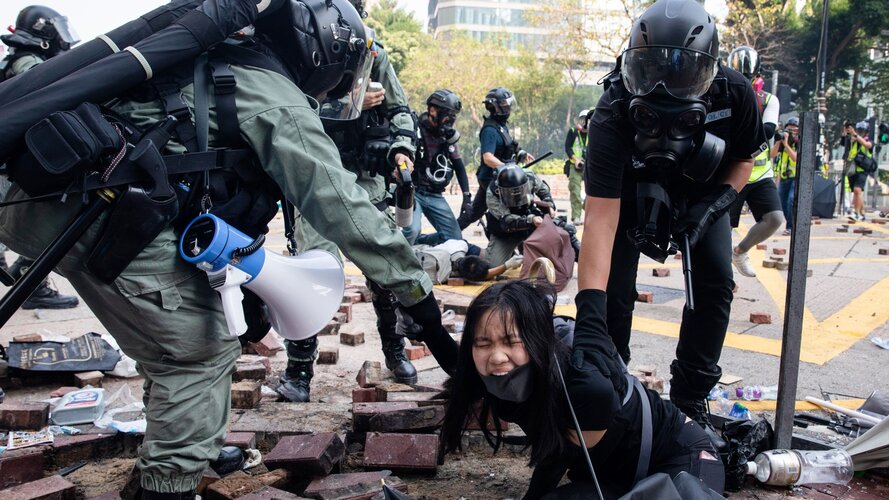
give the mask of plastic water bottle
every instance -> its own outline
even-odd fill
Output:
[[[736,398],[751,401],[757,401],[762,399],[763,390],[761,386],[755,385],[739,387],[736,388]]]
[[[845,450],[787,450],[782,449],[766,451],[758,454],[753,462],[748,462],[748,474],[755,476],[757,480],[768,485],[785,486],[808,484],[847,484],[853,476],[853,466],[851,457]]]
[[[708,395],[707,399],[711,401],[718,401],[721,399],[728,399],[729,395],[728,391],[718,386],[713,387]]]

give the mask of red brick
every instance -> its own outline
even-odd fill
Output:
[[[397,383],[387,383],[383,384],[378,384],[375,388],[377,395],[377,401],[384,402],[389,401],[388,395],[392,393],[407,392],[414,392],[414,388],[409,385]]]
[[[221,479],[219,475],[211,468],[207,467],[203,472],[200,480],[196,488],[196,493],[205,497],[207,488],[219,481]]]
[[[411,346],[405,346],[405,352],[409,360],[415,360],[423,358],[427,355],[425,346]]]
[[[357,346],[365,343],[364,332],[340,332],[340,343],[351,346]]]
[[[232,380],[236,382],[246,380],[261,381],[265,380],[267,374],[266,367],[261,363],[253,363],[249,364],[236,364],[236,369],[232,376]]]
[[[243,380],[232,384],[231,389],[231,407],[237,409],[251,409],[256,407],[260,402],[262,398],[261,389],[261,383],[251,380]]]
[[[770,268],[774,269],[776,266],[777,262],[773,260],[764,260],[762,263],[762,267],[766,268]]]
[[[871,222],[878,225],[884,225],[888,222],[884,219],[872,219],[872,221]]]
[[[326,475],[345,458],[345,445],[336,433],[317,433],[319,434],[283,436],[270,452],[263,457],[264,464],[270,469],[279,468],[286,468],[302,475]]]
[[[636,300],[638,302],[652,303],[653,301],[653,292],[647,291],[639,291],[638,296]]]
[[[861,227],[863,228],[857,228],[852,232],[856,234],[869,235],[873,234],[873,230],[865,228]]]
[[[64,467],[80,461],[99,459],[119,454],[122,450],[122,442],[119,435],[113,432],[100,434],[60,435],[55,436],[52,446],[53,450],[52,460],[55,467]]]
[[[270,357],[284,349],[283,346],[272,333],[268,333],[265,337],[258,342],[254,343],[248,343],[248,349],[258,355]]]
[[[54,398],[61,397],[70,392],[80,390],[76,387],[68,386],[64,386],[57,389],[50,393],[50,397]]]
[[[841,233],[848,233],[848,227],[837,227],[836,230],[836,232]]]
[[[390,487],[405,493],[409,492],[407,486],[400,478],[391,475],[391,471],[383,470],[384,471],[364,472],[341,474],[334,474],[313,480],[302,494],[312,498],[329,499],[367,499],[382,491],[382,479]]]
[[[776,256],[770,256],[770,259],[776,262],[782,262],[784,261],[784,257]]]
[[[303,497],[280,489],[269,486],[263,486],[265,487],[238,498],[240,500],[308,500]]]
[[[786,249],[782,248],[773,248],[772,253],[775,255],[786,255],[787,251]]]
[[[443,421],[445,410],[443,406],[436,405],[385,412],[377,414],[371,417],[370,422],[370,430],[378,432],[412,432],[429,431],[440,427]]]
[[[256,448],[256,435],[252,432],[229,432],[226,436],[224,446],[235,446],[243,450],[251,448]]]
[[[750,322],[756,324],[771,324],[772,322],[770,313],[759,312],[752,312],[749,316]]]
[[[341,325],[346,323],[349,322],[349,318],[346,314],[341,312],[336,312],[338,313],[335,313],[332,319],[336,322]]]
[[[0,454],[0,489],[4,489],[9,487],[43,478],[44,456],[42,449],[32,448],[28,449],[5,451]]]
[[[75,485],[59,475],[56,475],[26,483],[0,491],[0,498],[7,500],[74,500],[76,492]]]
[[[878,254],[881,255],[889,255],[889,248],[882,248],[878,249]]]
[[[785,271],[789,269],[789,262],[777,262],[776,265],[776,269],[780,270]]]
[[[821,225],[822,223],[822,221],[820,220],[813,220],[812,223],[814,225]]]
[[[466,281],[462,278],[448,278],[447,285],[450,286],[464,286]]]
[[[19,403],[5,402],[0,407],[0,429],[15,430],[36,430],[41,429],[47,425],[49,412],[49,403]]]
[[[327,323],[327,324],[322,330],[318,332],[318,335],[338,335],[340,327],[340,323],[332,320]]]
[[[767,250],[767,245],[765,244],[757,244],[756,247],[757,250]]]
[[[382,382],[382,369],[380,361],[365,361],[363,364],[356,377],[359,387],[363,388],[374,387]]]
[[[287,482],[289,475],[285,470],[280,469],[268,473],[255,476],[248,475],[242,471],[236,471],[217,481],[206,488],[205,500],[230,500],[244,496],[259,490],[267,486],[281,486]]]
[[[29,342],[41,342],[44,340],[40,334],[35,334],[31,333],[33,334],[28,334],[16,336],[13,337],[12,342],[20,342],[24,343]]]
[[[364,467],[386,468],[406,470],[436,470],[438,465],[439,439],[437,435],[431,434],[394,434],[368,433],[366,440],[364,454]]]
[[[352,303],[350,302],[341,304],[338,310],[338,313],[342,313],[346,315],[345,322],[350,322],[352,319]]]
[[[656,268],[652,270],[652,276],[657,277],[669,277],[670,275],[670,269],[666,268]]]
[[[362,301],[362,297],[361,293],[349,292],[344,293],[342,302],[356,303]]]
[[[417,402],[376,402],[374,403],[353,403],[352,408],[352,413],[353,431],[358,432],[365,432],[369,430],[370,426],[370,421],[372,417],[381,413],[396,411],[418,407]]]
[[[322,346],[319,350],[317,362],[320,364],[336,364],[338,361],[339,349],[335,347]]]
[[[358,388],[352,390],[352,403],[364,403],[377,402],[376,396],[376,392],[375,388]]]
[[[87,386],[87,385],[98,388],[102,387],[102,381],[104,377],[103,373],[99,371],[90,371],[88,372],[74,373],[74,382],[77,387],[82,388]]]

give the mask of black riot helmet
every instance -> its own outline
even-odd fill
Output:
[[[14,33],[0,37],[4,43],[12,47],[37,51],[45,53],[50,57],[67,50],[80,41],[75,31],[69,26],[67,18],[54,10],[44,6],[32,5],[21,10],[17,16]]]
[[[524,170],[514,162],[508,162],[497,168],[496,179],[495,192],[506,207],[513,209],[525,207],[530,205],[532,201],[531,186],[530,179]]]
[[[339,99],[342,113],[358,116],[369,79],[373,58],[370,48],[373,33],[363,25],[360,15],[349,0],[290,0],[274,15],[266,16],[256,21],[255,26],[258,34],[269,36],[274,48],[291,70],[301,90],[320,101],[327,99]]]
[[[728,66],[751,80],[755,77],[760,74],[760,68],[761,66],[760,59],[756,50],[748,46],[739,46],[731,51],[728,57],[727,62]]]
[[[516,103],[516,99],[511,91],[502,87],[497,87],[489,91],[486,96],[484,102],[486,109],[494,119],[505,119],[509,117],[512,108]]]
[[[457,94],[447,89],[440,89],[435,91],[427,98],[426,103],[428,107],[434,107],[437,115],[436,120],[439,127],[443,130],[452,130],[457,117],[462,109],[462,104]]]
[[[668,95],[681,100],[700,98],[708,91],[717,72],[718,38],[715,21],[696,0],[658,0],[645,11],[635,22],[632,29],[628,46],[621,56],[621,74],[625,88],[634,96],[646,96],[660,86]]]

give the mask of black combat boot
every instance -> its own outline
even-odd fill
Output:
[[[728,444],[716,430],[710,421],[710,414],[708,405],[705,399],[693,399],[675,398],[671,396],[671,402],[687,416],[699,424],[704,430],[719,453],[726,453],[728,450]]]
[[[226,446],[221,449],[217,459],[209,463],[210,468],[220,476],[226,475],[241,469],[245,462],[244,452],[239,448],[235,446]]]
[[[290,402],[310,402],[310,383],[313,376],[314,361],[316,356],[318,346],[317,335],[310,338],[298,341],[285,340],[288,362],[285,371],[280,378],[280,385],[276,390],[284,399]]]
[[[384,354],[386,367],[393,372],[397,382],[405,384],[415,384],[418,378],[416,369],[408,359],[404,349],[404,339],[400,337],[394,338],[382,338],[382,350]]]
[[[77,307],[79,303],[79,299],[74,296],[63,295],[49,285],[48,280],[44,280],[40,285],[20,307],[25,310],[42,309],[65,309]],[[28,268],[34,262],[29,259],[19,257],[9,269],[9,274],[18,280],[26,272]]]

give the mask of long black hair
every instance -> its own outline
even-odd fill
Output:
[[[441,437],[445,453],[461,449],[461,438],[468,419],[475,418],[475,405],[481,400],[481,408],[477,417],[486,438],[496,452],[503,441],[498,412],[498,400],[487,392],[474,363],[472,352],[475,335],[485,328],[480,319],[489,311],[497,311],[509,335],[514,330],[522,341],[534,370],[534,385],[529,401],[521,407],[528,419],[525,431],[531,450],[530,466],[534,466],[559,456],[568,449],[569,444],[565,436],[566,426],[564,402],[554,357],[558,356],[563,365],[567,364],[569,348],[556,338],[553,325],[553,306],[550,298],[555,296],[552,288],[540,282],[518,281],[507,281],[490,286],[474,299],[467,310],[465,326],[459,349],[456,373],[445,385],[449,396]],[[488,417],[493,417],[495,424],[494,434],[487,428]]]

